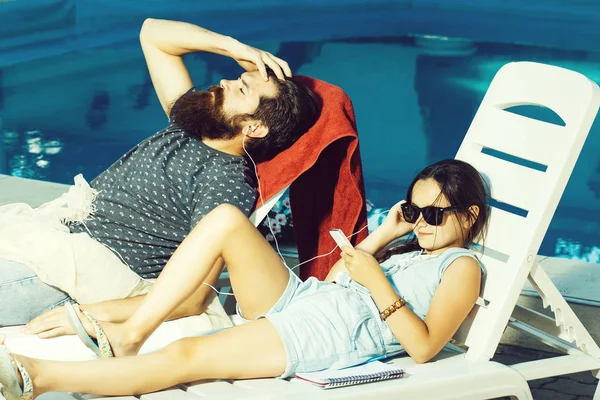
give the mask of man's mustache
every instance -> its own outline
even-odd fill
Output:
[[[217,85],[213,85],[207,88],[207,90],[214,95],[215,101],[215,106],[220,107],[222,106],[224,98],[224,90],[221,86]]]

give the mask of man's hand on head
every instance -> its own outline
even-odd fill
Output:
[[[266,51],[258,49],[240,42],[236,42],[229,51],[232,58],[248,72],[258,71],[265,81],[268,80],[268,76],[266,67],[269,67],[279,79],[284,79],[293,75],[287,62]]]

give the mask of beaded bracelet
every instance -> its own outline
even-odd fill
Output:
[[[380,314],[381,319],[385,321],[391,314],[403,307],[406,303],[406,301],[401,297],[391,305],[387,308],[383,310]]]

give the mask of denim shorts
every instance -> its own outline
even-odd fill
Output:
[[[386,354],[381,330],[373,313],[362,298],[355,290],[340,285],[311,278],[303,282],[291,271],[287,287],[281,297],[268,313],[264,315],[275,327],[284,345],[287,358],[286,368],[281,378],[291,377],[298,372],[311,372],[329,369],[340,369],[359,364]],[[242,310],[238,309],[238,313],[242,318]]]

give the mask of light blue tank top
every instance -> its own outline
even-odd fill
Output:
[[[471,250],[460,248],[451,248],[438,255],[422,254],[421,250],[392,256],[381,265],[390,283],[396,292],[406,300],[407,304],[417,316],[423,319],[428,310],[435,291],[440,283],[447,268],[459,257],[466,256],[476,259],[482,269],[482,275],[485,274],[485,269]]]
[[[446,270],[457,258],[464,256],[474,258],[479,264],[482,270],[482,280],[485,274],[485,268],[470,249],[459,248],[451,248],[437,255],[422,254],[422,250],[392,256],[381,264],[383,270],[389,282],[397,293],[406,300],[406,305],[423,320],[427,313],[435,291],[439,285]],[[351,289],[356,290],[364,299],[377,317],[384,335],[384,340],[388,346],[397,341],[385,322],[379,319],[379,311],[368,290],[363,286],[352,280],[347,272],[343,272],[336,276],[336,282]]]

